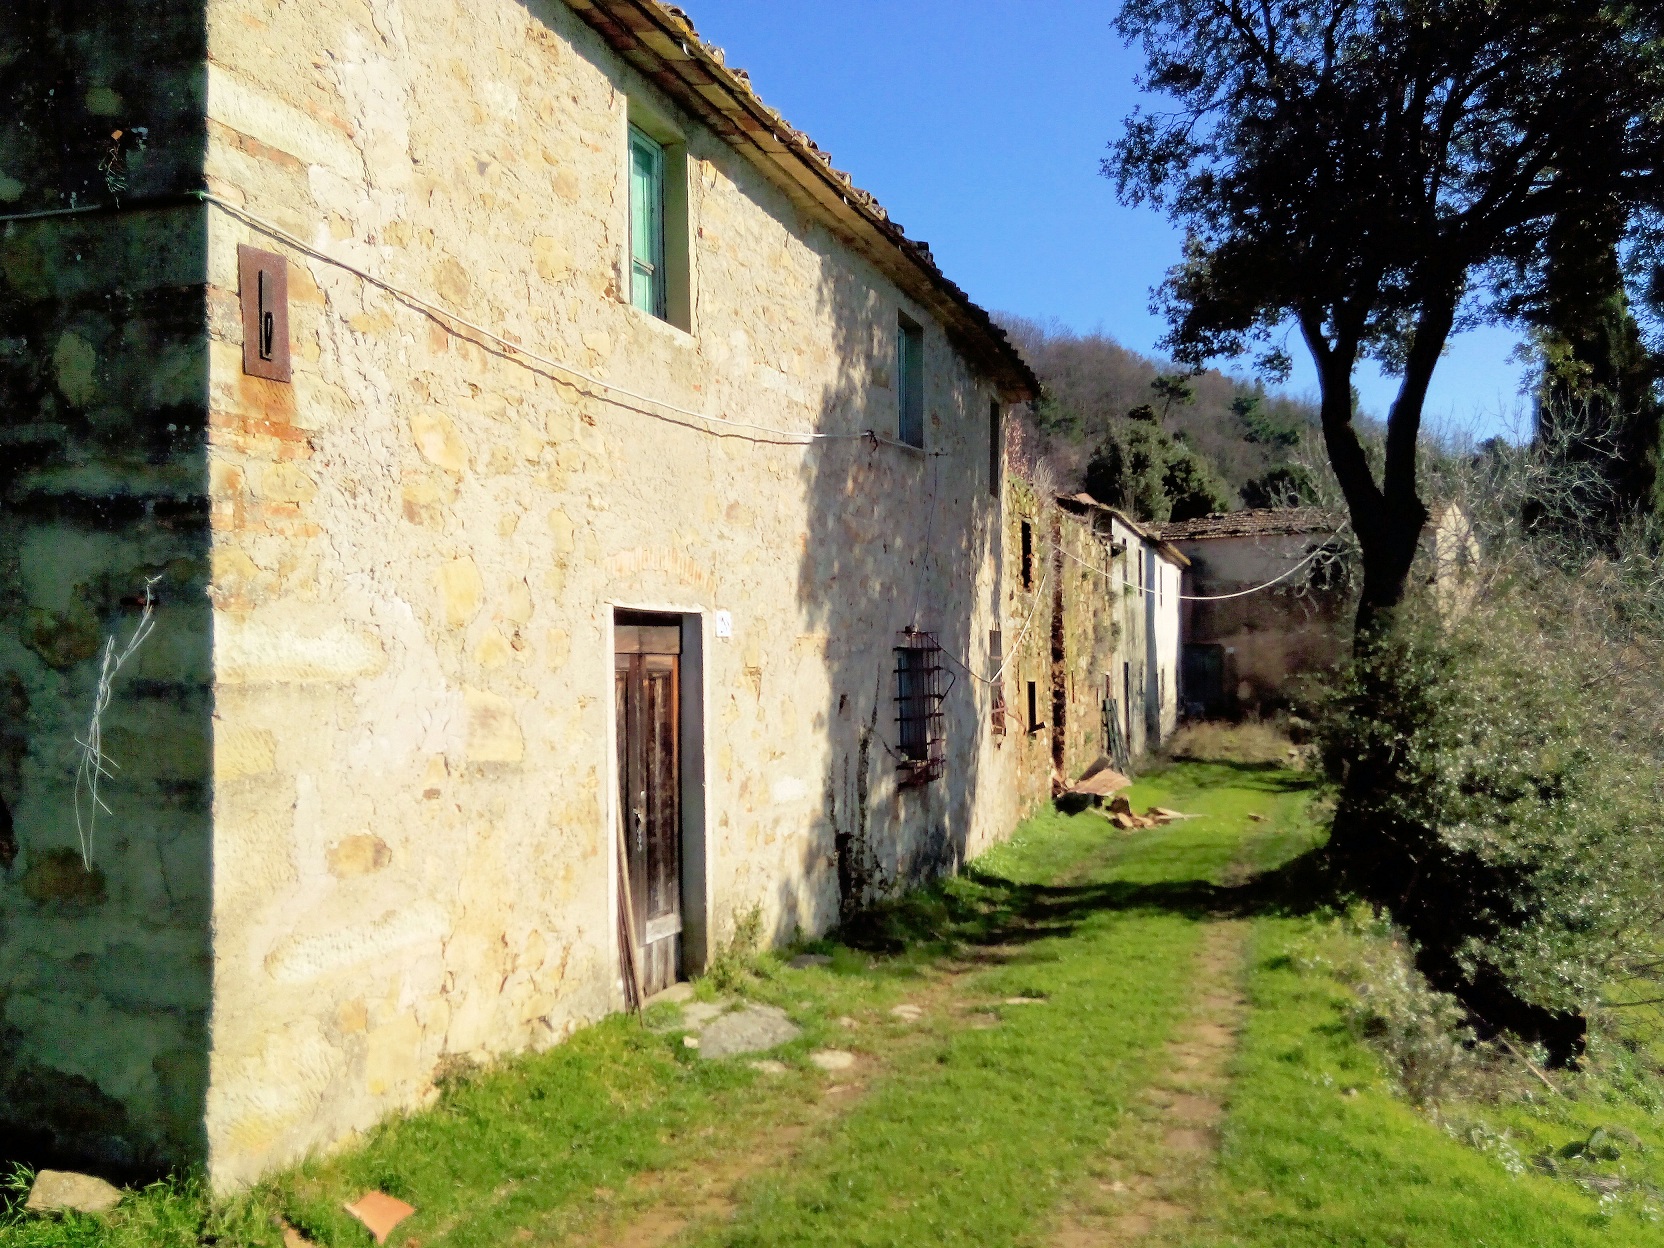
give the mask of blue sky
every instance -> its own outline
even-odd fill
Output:
[[[1178,256],[1178,237],[1155,212],[1122,208],[1097,165],[1139,96],[1134,84],[1140,61],[1112,33],[1114,0],[684,0],[702,36],[726,49],[729,65],[747,69],[760,95],[832,154],[915,237],[929,242],[943,269],[985,307],[1061,322],[1079,331],[1101,329],[1133,349],[1151,352],[1164,327],[1148,310],[1150,289]],[[1461,335],[1437,370],[1427,408],[1428,421],[1488,434],[1512,427],[1523,367],[1510,360],[1515,338],[1494,328]],[[1384,416],[1394,389],[1391,379],[1359,375],[1366,408]],[[1315,379],[1302,343],[1289,343],[1299,367],[1288,389],[1315,392]]]

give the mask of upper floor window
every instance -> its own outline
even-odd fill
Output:
[[[921,327],[904,314],[898,316],[897,353],[897,375],[899,408],[898,437],[904,443],[921,449],[924,445],[924,409],[923,332]]]
[[[1001,492],[1004,440],[1001,402],[997,397],[990,400],[989,409],[989,494],[998,497]]]
[[[629,302],[640,311],[692,333],[692,266],[687,145],[675,126],[633,99],[629,103],[628,151],[629,247]]]
[[[630,194],[631,302],[640,310],[662,319],[668,319],[665,252],[665,176],[666,156],[664,147],[633,124],[630,128]]]

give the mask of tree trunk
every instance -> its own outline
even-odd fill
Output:
[[[1319,369],[1322,426],[1329,458],[1348,506],[1349,516],[1360,545],[1363,579],[1354,631],[1355,646],[1373,636],[1402,602],[1428,513],[1417,488],[1417,448],[1423,410],[1433,371],[1449,337],[1460,291],[1444,289],[1426,302],[1407,355],[1404,377],[1389,416],[1385,470],[1378,485],[1353,422],[1352,378],[1358,354],[1358,341],[1339,333],[1333,345],[1322,332],[1321,316],[1302,314],[1302,327]]]

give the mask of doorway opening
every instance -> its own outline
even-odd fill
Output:
[[[631,922],[643,992],[650,996],[702,969],[706,960],[701,636],[698,616],[617,610],[614,621],[615,699],[621,889],[621,922]]]

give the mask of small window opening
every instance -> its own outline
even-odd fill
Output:
[[[1004,663],[1002,630],[994,629],[989,631],[989,649],[992,687],[991,722],[992,730],[995,735],[1003,736],[1006,731],[1006,705],[1004,695],[1003,669]]]
[[[898,439],[908,445],[920,448],[924,446],[923,330],[903,313],[898,317],[897,360],[899,416]]]
[[[1039,732],[1045,725],[1038,721],[1038,694],[1036,682],[1030,681],[1026,683],[1027,699],[1027,715],[1028,733]]]
[[[989,410],[989,494],[998,498],[1001,490],[1003,459],[1003,429],[1001,405],[998,398],[990,399]]]
[[[1023,588],[1030,591],[1033,587],[1033,532],[1031,523],[1024,520],[1021,524],[1021,576]]]
[[[661,319],[667,319],[665,244],[665,151],[662,145],[635,126],[630,126],[631,289],[631,302],[640,310]]]
[[[940,646],[932,634],[910,630],[902,633],[901,642],[895,649],[896,698],[899,753],[902,761],[904,784],[924,784],[939,777],[945,768],[945,747],[943,701],[951,683],[947,679]]]
[[[692,333],[692,306],[687,159],[686,146],[670,125],[635,106],[631,101],[628,139],[630,303],[641,311]]]

